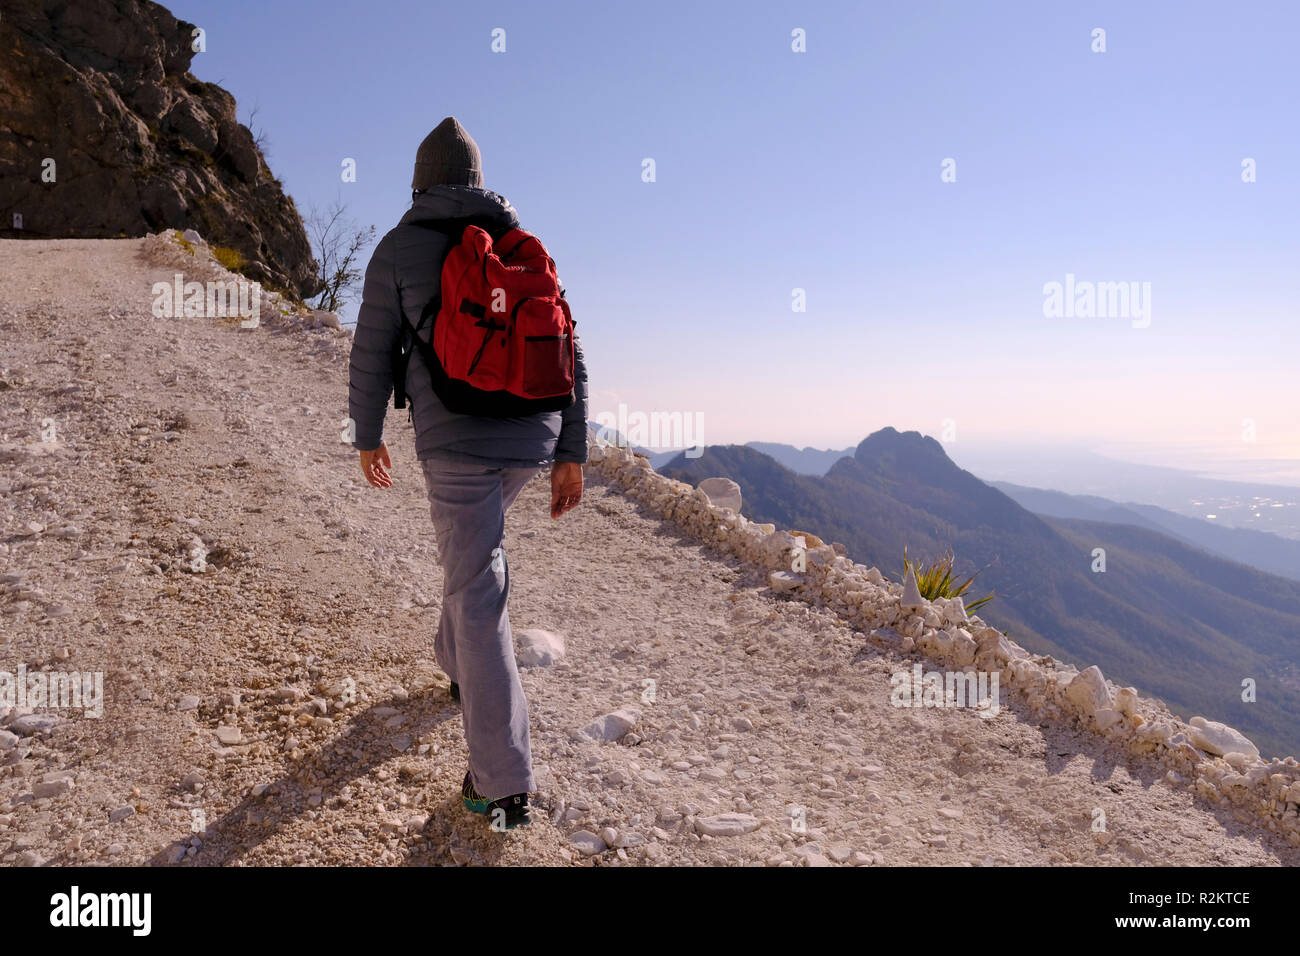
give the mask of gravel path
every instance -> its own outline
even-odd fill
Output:
[[[346,400],[346,333],[151,316],[151,285],[176,271],[143,257],[144,240],[0,243],[0,670],[103,672],[103,717],[62,710],[51,728],[11,711],[0,734],[0,862],[221,865],[544,864],[958,865],[1001,864],[1297,864],[1300,851],[1164,782],[1159,767],[1128,764],[1093,737],[1044,727],[1012,703],[991,721],[964,711],[891,707],[889,675],[913,664],[855,633],[832,613],[771,592],[763,574],[702,548],[591,475],[583,506],[558,522],[549,519],[544,477],[527,486],[508,519],[514,629],[540,628],[565,637],[568,651],[557,664],[525,668],[543,817],[533,827],[498,835],[459,805],[465,758],[460,719],[431,653],[441,576],[409,426],[389,416],[396,486],[384,493],[365,486],[351,448],[340,441]],[[636,723],[619,744],[579,734],[593,719],[618,710]]]

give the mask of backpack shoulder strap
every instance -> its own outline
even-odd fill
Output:
[[[392,355],[392,375],[394,387],[394,408],[399,409],[406,407],[408,396],[405,390],[406,375],[412,351],[419,349],[427,365],[431,357],[425,354],[427,349],[431,351],[418,333],[440,308],[441,296],[437,293],[426,303],[416,325],[412,326],[405,314],[401,299],[401,288],[399,283],[397,290],[399,318],[402,324],[397,345]],[[448,240],[442,259],[461,241],[466,227],[473,225],[484,229],[495,242],[516,226],[512,223],[503,223],[498,217],[470,216],[412,221],[408,224],[444,235]]]

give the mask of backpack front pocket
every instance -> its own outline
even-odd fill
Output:
[[[523,393],[531,397],[550,397],[565,394],[573,388],[573,354],[570,336],[565,334],[525,336]]]

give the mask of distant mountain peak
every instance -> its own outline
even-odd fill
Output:
[[[956,468],[942,446],[937,440],[918,431],[900,432],[891,426],[886,426],[871,434],[860,442],[855,452],[855,457],[861,462],[866,464],[885,455],[903,453],[914,456],[923,456],[933,460],[941,460]]]

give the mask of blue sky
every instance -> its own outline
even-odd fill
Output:
[[[270,164],[302,211],[342,198],[356,218],[384,233],[406,208],[415,146],[445,115],[457,115],[481,146],[488,186],[508,196],[558,260],[590,364],[593,408],[698,413],[707,442],[766,440],[843,448],[885,424],[938,436],[949,419],[959,441],[1117,442],[1140,446],[1158,461],[1164,449],[1208,448],[1216,457],[1300,458],[1300,259],[1299,6],[1276,1],[1242,7],[1192,2],[589,3],[241,2],[176,1],[169,8],[207,30],[207,51],[194,58],[193,73],[227,87],[270,137]],[[1122,317],[1045,317],[1044,285],[1070,275],[1081,281],[1150,283],[1150,327]],[[358,182],[339,181],[343,158],[357,160]],[[792,289],[806,289],[807,312],[792,312]],[[806,30],[806,53],[791,51],[793,29]],[[956,182],[940,181],[944,159],[956,160]],[[492,32],[506,30],[506,53],[492,53]],[[1256,161],[1256,182],[1241,181],[1244,158]],[[641,181],[645,157],[656,161],[656,182]],[[1106,52],[1093,52],[1093,29],[1105,29]]]

